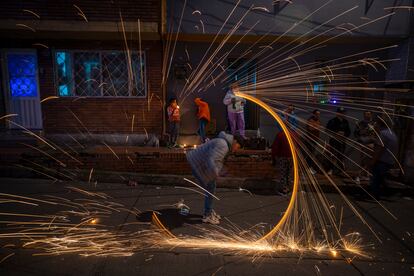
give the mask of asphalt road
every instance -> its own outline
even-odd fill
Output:
[[[232,252],[175,248],[157,248],[134,252],[130,257],[85,257],[74,254],[67,254],[55,256],[32,256],[37,252],[29,248],[21,248],[18,241],[1,239],[0,260],[10,254],[15,254],[0,263],[0,275],[414,275],[414,224],[413,220],[414,204],[413,199],[403,193],[394,195],[380,202],[398,217],[396,221],[376,203],[357,199],[351,194],[349,198],[381,240],[376,239],[367,227],[348,209],[344,207],[342,228],[344,232],[358,231],[361,235],[365,251],[369,257],[355,256],[351,263],[341,255],[335,257],[328,255],[310,255],[288,252],[267,255],[255,260],[252,255],[238,254]],[[142,212],[139,218],[140,222],[149,222],[152,210],[161,213],[160,218],[174,234],[196,235],[202,225],[200,220],[203,198],[195,192],[173,187],[144,185],[132,187],[119,183],[99,183],[95,186],[90,183],[53,182],[49,180],[0,178],[0,192],[40,198],[44,194],[74,199],[74,192],[69,193],[66,186],[74,186],[88,190],[103,192],[111,196],[111,200],[121,203],[128,209],[136,208]],[[217,195],[221,200],[215,202],[215,210],[223,216],[223,227],[231,227],[230,222],[243,229],[262,222],[271,225],[275,223],[287,206],[288,198],[264,191],[252,194],[229,189],[217,189]],[[136,230],[134,224],[126,226],[124,224],[137,222],[137,218],[129,212],[111,216],[104,221],[106,225],[115,227],[120,230]],[[50,213],[51,210],[41,206],[37,207],[18,206],[14,204],[2,203],[0,207],[2,212],[21,212]],[[191,209],[190,215],[186,217],[180,216],[173,205],[182,199]],[[345,204],[338,194],[330,193],[326,195],[334,208],[342,208]],[[8,226],[3,223],[0,227],[0,232],[4,234]],[[3,246],[14,243],[16,247]],[[1,221],[6,220],[5,216],[0,216]]]

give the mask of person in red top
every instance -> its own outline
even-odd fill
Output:
[[[278,161],[280,173],[279,176],[279,183],[282,188],[279,192],[280,194],[284,195],[288,194],[291,177],[292,167],[292,155],[288,141],[285,133],[282,129],[276,136],[271,148],[272,162],[275,165]]]
[[[196,98],[195,101],[196,106],[197,104],[198,110],[197,116],[199,120],[199,128],[197,132],[201,139],[202,143],[204,143],[209,140],[206,137],[205,129],[206,125],[210,122],[210,112],[208,103],[204,101],[200,98]]]
[[[169,133],[170,135],[169,140],[169,147],[178,147],[177,142],[179,134],[180,122],[180,116],[179,107],[175,98],[171,99],[170,98],[170,103],[168,107],[167,106],[167,111],[169,127]]]

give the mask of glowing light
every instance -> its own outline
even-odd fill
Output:
[[[285,223],[288,217],[289,217],[293,210],[297,195],[299,183],[299,174],[298,161],[294,144],[290,132],[287,127],[285,123],[273,109],[265,103],[257,98],[247,94],[239,92],[235,92],[235,95],[255,103],[267,111],[277,122],[282,129],[286,136],[291,151],[293,163],[293,186],[292,193],[289,204],[281,219],[273,228],[270,232],[263,236],[260,240],[268,239],[275,235],[279,230],[281,226]]]
[[[272,237],[279,231],[281,227],[286,221],[292,212],[296,199],[298,191],[299,181],[299,173],[298,162],[293,140],[287,127],[284,122],[277,114],[272,108],[262,101],[250,95],[243,93],[239,92],[235,92],[235,95],[251,101],[255,103],[267,111],[277,122],[285,133],[291,150],[293,162],[293,175],[294,173],[293,182],[293,186],[291,198],[287,208],[279,222],[274,226],[272,230],[263,236],[258,239],[258,243]],[[164,231],[166,231],[175,238],[178,239],[164,226],[155,213],[153,213],[153,220],[155,220],[157,225]],[[295,245],[290,245],[297,247],[296,243]],[[184,143],[184,147],[186,146]]]

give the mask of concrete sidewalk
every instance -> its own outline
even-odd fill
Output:
[[[391,197],[381,203],[398,217],[397,221],[392,218],[376,203],[356,200],[349,197],[354,204],[381,239],[382,243],[375,239],[372,234],[351,211],[344,209],[342,225],[344,232],[357,231],[361,233],[366,251],[372,258],[357,257],[350,263],[340,256],[334,257],[322,255],[310,256],[287,253],[279,253],[273,256],[267,256],[253,262],[252,256],[237,255],[229,253],[219,254],[203,250],[194,251],[189,249],[169,248],[138,252],[129,257],[81,257],[74,254],[55,256],[32,256],[34,252],[29,249],[0,248],[0,259],[11,253],[16,254],[0,264],[0,275],[414,275],[414,225],[412,219],[412,213],[414,202],[411,198],[402,195]],[[70,196],[65,186],[70,185],[89,190],[103,192],[111,196],[113,201],[121,203],[129,209],[136,208],[143,212],[154,210],[159,211],[168,228],[175,234],[196,234],[200,221],[196,219],[192,225],[188,220],[182,219],[173,205],[183,198],[194,216],[200,215],[203,198],[198,193],[169,186],[141,185],[130,187],[122,183],[98,183],[95,188],[92,183],[68,182],[58,182],[36,179],[19,179],[1,178],[0,192],[36,197],[46,194],[65,197]],[[275,195],[265,191],[251,194],[233,189],[220,188],[216,193],[220,200],[215,202],[215,210],[223,216],[223,227],[230,227],[224,222],[228,220],[244,229],[261,222],[271,225],[275,223],[287,206],[288,198]],[[121,214],[104,222],[108,225],[116,227],[122,223],[137,222],[135,215]],[[339,208],[345,204],[338,194],[325,194],[333,205]],[[2,212],[14,212],[14,208],[2,203]],[[0,229],[5,230],[3,223]],[[3,247],[7,241],[2,241]],[[40,212],[49,210],[37,210]]]

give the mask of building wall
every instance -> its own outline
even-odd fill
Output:
[[[127,133],[132,131],[132,119],[134,116],[134,132],[143,133],[146,131],[150,133],[162,134],[162,105],[161,78],[162,50],[160,42],[153,42],[146,42],[142,45],[145,50],[147,60],[147,80],[149,87],[146,99],[127,97],[121,98],[111,97],[89,98],[62,97],[44,102],[42,106],[44,125],[44,130],[49,133],[82,132],[88,131],[98,133]],[[41,98],[57,95],[57,90],[54,83],[54,72],[52,56],[52,52],[48,50],[39,50],[39,66],[41,73],[39,77]],[[101,45],[96,45],[90,42],[76,42],[65,48],[84,49],[104,50],[115,49],[122,49],[122,45],[115,43],[111,46],[109,42]],[[76,117],[82,122],[81,124]]]
[[[226,108],[222,101],[225,95],[229,81],[226,80],[227,74],[226,72],[221,79],[216,80],[216,84],[206,89],[206,84],[210,82],[212,77],[207,73],[202,75],[203,82],[184,97],[182,91],[186,83],[186,80],[177,80],[174,75],[174,65],[183,65],[189,68],[186,64],[188,62],[193,70],[188,69],[188,77],[199,67],[206,62],[201,60],[211,44],[198,42],[179,42],[176,47],[175,58],[173,61],[168,86],[168,97],[178,97],[179,101],[182,118],[181,125],[181,133],[185,135],[191,134],[195,134],[198,127],[198,122],[196,116],[196,107],[193,101],[197,97],[201,97],[209,103],[211,112],[212,118],[216,120],[217,131],[226,129]],[[328,45],[321,51],[319,50],[310,52],[296,59],[300,65],[316,61],[325,60],[329,60],[348,55],[357,53],[369,49],[374,49],[380,46],[367,43],[363,44],[350,43],[341,45],[336,44]],[[325,104],[308,104],[305,99],[297,101],[297,115],[306,120],[312,110],[318,108],[327,112],[322,112],[322,123],[326,124],[329,119],[333,117],[337,106]],[[262,111],[260,121],[261,133],[268,141],[272,142],[277,130],[274,121],[265,111]],[[261,70],[269,58],[269,55],[263,54],[256,59],[258,68],[257,83],[268,79]],[[366,73],[370,80],[384,79],[385,71],[381,70],[376,71],[366,66]],[[230,57],[240,57],[250,45],[248,44],[240,44],[230,53]],[[350,120],[353,127],[356,120],[362,117],[362,110],[352,111],[348,115],[356,119]],[[375,95],[370,92],[357,92],[360,96],[372,98],[373,96],[380,97],[380,93],[375,92]],[[217,57],[220,57],[231,49],[234,44],[230,44],[223,47]],[[386,50],[375,54],[375,57],[384,58],[388,58]],[[222,71],[217,65],[216,68],[211,75],[215,76],[219,75]],[[262,45],[258,45],[252,49],[252,53],[257,53]],[[273,49],[281,48],[284,44],[276,44]],[[216,49],[217,45],[215,43],[209,53]],[[228,67],[226,61],[222,63],[224,68]],[[281,55],[280,59],[286,58],[287,55]],[[186,52],[188,53],[190,60],[188,60]],[[300,108],[306,110],[301,112]]]
[[[40,98],[44,99],[51,96],[58,96],[55,85],[54,64],[53,56],[55,49],[80,50],[125,50],[125,43],[120,27],[120,13],[127,29],[126,33],[130,50],[139,51],[137,25],[138,19],[142,21],[142,49],[146,54],[147,98],[139,98],[127,97],[123,98],[107,97],[95,98],[71,97],[48,100],[41,104],[44,130],[47,133],[63,133],[84,132],[88,131],[92,133],[129,133],[134,127],[134,133],[142,133],[146,131],[150,133],[161,134],[163,129],[163,94],[161,90],[162,45],[158,28],[161,24],[161,0],[145,0],[129,1],[125,0],[109,1],[88,0],[75,2],[62,0],[52,1],[0,1],[0,22],[12,21],[18,23],[23,23],[34,28],[41,26],[36,32],[32,32],[26,28],[17,28],[16,24],[6,25],[12,27],[0,27],[0,49],[37,49],[39,78]],[[75,6],[81,9],[87,19],[79,15],[80,11]],[[52,26],[45,25],[44,22],[54,22]],[[72,24],[74,29],[67,29],[68,24]],[[109,25],[111,29],[104,28]]]
[[[157,0],[137,0],[133,1],[123,0],[118,0],[114,1],[108,0],[93,0],[71,1],[62,0],[46,1],[16,0],[4,0],[0,2],[0,19],[17,19],[26,20],[37,19],[34,15],[22,10],[29,10],[35,12],[40,16],[40,20],[74,20],[85,21],[78,13],[80,12],[73,5],[77,5],[85,15],[88,21],[120,21],[120,16],[120,11],[124,21],[132,20],[136,21],[138,18],[143,21],[159,22],[161,15],[161,1]]]
[[[332,28],[327,35],[338,34],[345,31],[343,29],[334,27],[341,25],[344,29],[351,29],[388,14],[392,11],[389,7],[398,6],[411,6],[412,2],[408,0],[401,0],[397,1],[389,0],[374,1],[362,0],[332,1],[316,0],[275,1],[271,0],[244,0],[236,7],[236,1],[229,1],[225,0],[219,1],[191,0],[187,2],[180,31],[189,34],[217,34],[227,18],[228,22],[220,34],[227,34],[242,18],[242,24],[235,34],[245,34],[249,28],[258,23],[249,34],[255,35],[268,33],[278,35],[282,34],[288,31],[287,36],[297,36],[310,31],[316,27],[319,29],[312,34],[326,31]],[[402,9],[395,9],[396,14],[355,30],[344,36],[407,36],[409,31],[409,23],[410,11]],[[185,1],[181,0],[169,1],[169,16],[173,14],[175,24],[172,29],[177,32],[177,27]],[[292,28],[296,24],[306,18],[305,22]]]

